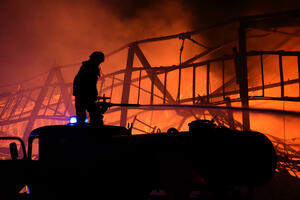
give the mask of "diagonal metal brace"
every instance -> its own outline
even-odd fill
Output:
[[[143,53],[139,47],[135,42],[132,46],[133,49],[136,55],[145,69],[147,74],[151,80],[158,89],[160,91],[164,94],[165,91],[166,99],[167,97],[169,103],[173,103],[177,102],[175,100],[170,93],[166,90],[165,90],[164,86],[158,77],[156,72],[152,70],[151,71],[151,66]]]

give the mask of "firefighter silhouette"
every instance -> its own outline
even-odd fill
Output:
[[[103,125],[103,113],[108,109],[99,107],[96,103],[98,96],[97,86],[97,82],[100,77],[100,71],[99,67],[100,63],[104,62],[104,53],[96,51],[91,54],[89,60],[82,62],[80,69],[74,79],[73,84],[73,96],[75,96],[75,104],[77,121],[78,125],[83,125],[85,121],[86,117],[86,111],[89,111],[90,125]]]

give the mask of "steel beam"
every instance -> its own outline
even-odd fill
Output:
[[[134,53],[133,48],[131,45],[128,49],[127,63],[125,72],[123,86],[121,102],[123,104],[128,104],[129,102],[130,91],[131,81],[132,72],[134,57]],[[120,126],[126,127],[127,120],[127,116],[128,108],[124,107],[121,108]]]
[[[281,98],[285,97],[284,96],[284,81],[283,70],[282,61],[282,57],[283,56],[279,55],[279,66],[280,78],[281,92]]]
[[[158,77],[156,72],[151,70],[151,66],[143,53],[137,44],[134,44],[133,47],[135,53],[143,66],[146,70],[146,72],[151,80],[152,81],[153,81],[155,85],[158,89],[160,92],[164,93],[164,86]],[[169,103],[175,103],[175,100],[170,93],[166,90],[165,92],[166,98],[167,98]]]
[[[238,71],[240,94],[241,101],[242,105],[242,107],[247,108],[249,107],[248,90],[248,81],[247,64],[247,60],[246,33],[246,28],[245,28],[243,23],[241,21],[239,29],[239,56],[238,62],[239,60],[239,65],[237,66],[239,70]],[[243,130],[250,130],[250,126],[249,113],[248,111],[244,111],[242,112],[243,124]]]
[[[260,57],[260,61],[261,71],[261,76],[262,90],[262,96],[266,95],[265,94],[265,89],[264,84],[265,86],[264,81],[264,71],[263,60],[263,56],[261,53]]]
[[[40,92],[38,96],[30,116],[29,119],[29,120],[25,129],[23,137],[23,142],[24,140],[26,145],[27,144],[27,140],[33,128],[35,120],[38,116],[39,111],[47,94],[49,87],[49,86],[55,75],[55,70],[51,69],[44,83],[44,86],[42,87]]]
[[[210,93],[209,95],[210,91],[210,64],[207,64],[206,75],[206,87],[207,99],[207,103],[211,102],[209,101],[210,99]]]
[[[60,85],[61,94],[66,108],[70,114],[71,115],[75,115],[75,110],[74,106],[69,106],[72,105],[72,95],[68,90],[68,86],[67,86],[65,81],[63,77],[63,75],[59,67],[56,67],[52,70],[54,70],[57,80]]]
[[[193,104],[195,104],[195,97],[196,83],[196,66],[193,66],[193,75],[192,73],[193,79],[193,88],[192,91],[193,89],[192,94]]]

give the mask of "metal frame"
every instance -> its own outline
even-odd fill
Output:
[[[153,104],[155,98],[159,98],[165,104],[199,104],[226,105],[230,108],[232,102],[241,102],[242,106],[247,108],[249,105],[249,100],[270,100],[293,101],[300,102],[300,52],[294,51],[247,51],[247,39],[255,37],[246,34],[248,29],[270,27],[280,27],[290,25],[298,25],[300,20],[299,12],[293,12],[289,13],[284,13],[265,15],[245,17],[197,30],[163,37],[152,38],[138,41],[128,44],[107,55],[108,58],[123,50],[128,50],[126,68],[109,74],[104,74],[101,78],[101,83],[100,94],[107,94],[114,95],[117,87],[122,87],[122,91],[120,103],[129,103],[131,91],[130,87],[136,87],[138,90],[137,98],[134,102],[140,103],[141,92],[147,92],[150,96],[150,103]],[[26,141],[37,119],[41,119],[60,120],[66,123],[67,117],[75,114],[71,91],[72,83],[64,81],[62,67],[55,67],[48,72],[45,81],[42,86],[35,86],[28,89],[15,90],[15,92],[9,94],[4,92],[0,97],[0,127],[11,125],[22,122],[26,122],[24,132],[18,134]],[[150,43],[171,40],[182,40],[186,39],[203,48],[203,51],[177,65],[160,67],[152,66],[140,46],[145,43]],[[226,26],[233,23],[238,25],[238,37],[236,41],[226,41],[211,47],[202,44],[191,38],[203,32]],[[180,76],[177,84],[178,88],[177,98],[173,97],[166,87],[169,83],[168,74],[175,71],[180,71],[188,68],[192,69],[192,89],[190,98],[180,98],[180,93],[182,90],[182,81]],[[251,129],[248,111],[243,112],[243,121],[239,122],[234,119],[233,114],[230,110],[217,113],[209,109],[201,113],[204,117],[207,112],[221,125],[226,125],[232,128],[238,128],[246,130]],[[264,78],[264,59],[270,55],[274,55],[278,56],[280,81],[276,83],[266,84]],[[254,87],[248,87],[247,57],[256,56],[260,57],[261,81],[261,85]],[[284,66],[281,59],[285,56],[293,56],[297,57],[298,63],[298,78],[292,80],[284,81]],[[216,62],[220,64],[222,72],[222,82],[221,86],[213,91],[210,91],[210,74],[212,71],[211,65]],[[197,68],[206,68],[206,95],[199,96],[196,91]],[[234,42],[239,45],[231,55],[227,55],[211,58],[204,61],[199,61],[199,59],[218,51],[229,45],[235,44]],[[134,117],[128,115],[128,109],[127,107],[109,109],[109,113],[120,112],[120,126],[126,126],[128,120]],[[284,90],[284,87],[293,84],[299,84],[299,95],[296,97],[287,97]],[[236,75],[235,77],[225,81],[225,72],[228,67],[226,61],[231,61],[235,63]],[[270,96],[265,96],[265,90],[271,88],[280,87],[281,91],[280,97]],[[183,113],[177,112],[182,119],[178,127],[182,125],[187,118],[186,116],[194,116],[194,113],[189,109]],[[144,89],[140,83],[147,78],[151,81],[151,90]],[[248,92],[261,91],[262,96],[250,96]],[[240,89],[235,90],[229,90],[230,86],[237,83]],[[142,66],[134,66],[134,56],[138,59]],[[104,87],[104,80],[112,79],[112,84]],[[57,90],[59,97],[55,102],[52,97]],[[132,72],[139,72],[138,78],[132,78]],[[121,75],[125,78],[122,80],[116,76]],[[163,81],[159,80],[159,75],[163,76]],[[239,95],[239,98],[232,98],[233,95]],[[159,90],[156,94],[154,87]],[[59,109],[63,105],[63,112]],[[146,108],[145,112],[152,109]],[[288,33],[288,37],[294,37]],[[53,114],[46,114],[51,111]],[[146,75],[141,74],[146,71]],[[269,29],[265,31],[270,33]]]

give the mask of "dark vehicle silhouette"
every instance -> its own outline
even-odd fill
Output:
[[[189,131],[180,132],[173,128],[164,133],[136,135],[131,135],[131,128],[104,125],[100,126],[92,126],[88,124],[84,126],[68,125],[45,126],[33,130],[28,140],[28,152],[22,160],[0,161],[1,172],[5,172],[2,190],[2,194],[12,198],[14,191],[26,185],[30,188],[30,199],[70,199],[74,198],[91,199],[149,199],[149,194],[155,189],[164,189],[167,193],[169,199],[188,199],[188,194],[193,188],[197,188],[205,195],[205,199],[229,198],[226,192],[230,188],[238,186],[250,188],[267,183],[274,174],[276,166],[276,154],[273,146],[269,139],[260,132],[231,130],[227,128],[216,126],[213,121],[203,120],[196,120],[189,123]],[[32,144],[35,139],[39,139],[39,160],[32,160]],[[16,150],[12,147],[12,157],[16,159]],[[104,101],[107,107],[116,106]]]

